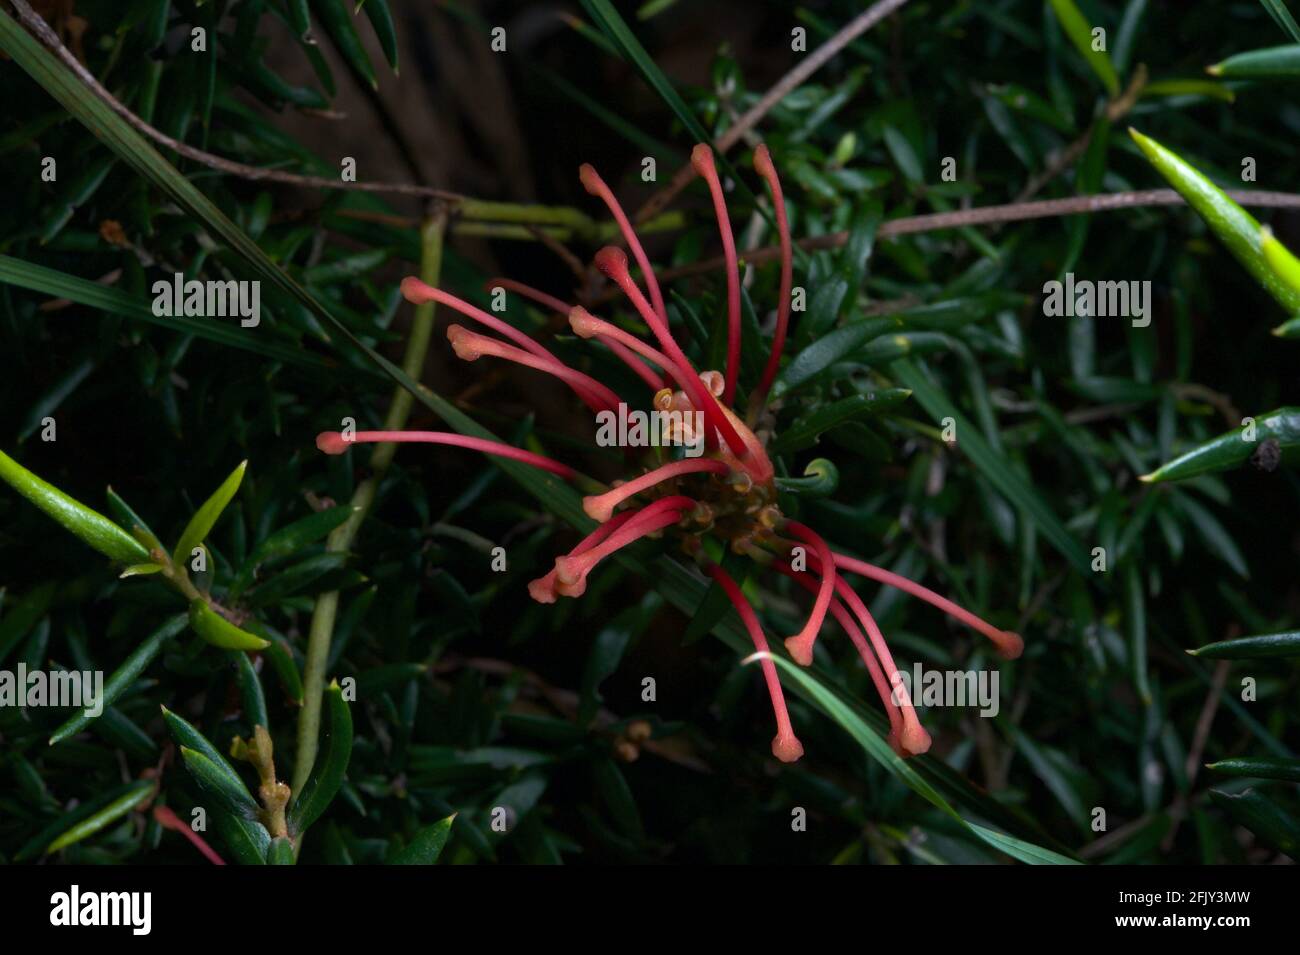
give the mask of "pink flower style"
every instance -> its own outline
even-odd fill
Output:
[[[1024,649],[1021,636],[997,628],[922,585],[867,562],[837,553],[810,527],[785,517],[778,508],[773,466],[753,428],[776,376],[789,322],[792,276],[792,247],[780,182],[766,146],[756,147],[753,166],[771,193],[781,249],[780,291],[772,347],[749,405],[748,425],[734,409],[741,345],[740,277],[734,240],[711,148],[702,143],[694,148],[691,163],[710,191],[724,255],[727,281],[728,331],[725,372],[697,372],[670,332],[663,294],[642,245],[617,199],[592,166],[582,165],[580,176],[585,189],[607,205],[644,280],[645,291],[633,279],[625,251],[609,245],[595,255],[595,265],[622,290],[653,334],[658,347],[587,312],[518,282],[492,280],[568,318],[574,333],[605,345],[652,390],[655,410],[685,412],[680,421],[690,422],[700,410],[705,424],[703,456],[675,460],[583,500],[585,511],[599,526],[529,586],[529,594],[541,604],[584,594],[589,574],[607,557],[639,540],[671,530],[680,534],[684,548],[728,596],[758,651],[768,651],[766,635],[752,607],[730,574],[704,556],[701,537],[712,533],[742,553],[787,576],[815,596],[805,625],[783,643],[797,664],[809,665],[827,613],[835,618],[857,649],[887,714],[890,746],[902,757],[927,752],[932,740],[921,724],[879,627],[845,575],[858,575],[895,588],[932,605],[988,638],[1002,658],[1015,659]],[[435,302],[468,318],[499,338],[453,323],[446,332],[454,351],[466,362],[490,355],[560,378],[592,411],[618,411],[620,396],[599,381],[564,364],[544,346],[511,325],[442,290],[409,276],[401,284],[402,293],[412,304]],[[578,476],[572,468],[541,455],[498,442],[447,432],[409,431],[358,431],[349,435],[328,431],[317,436],[318,449],[334,455],[362,442],[421,442],[465,448],[520,461],[570,480]],[[771,751],[780,761],[791,762],[802,756],[773,662],[766,654],[760,663],[777,725]]]

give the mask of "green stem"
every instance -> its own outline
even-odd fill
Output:
[[[579,232],[586,232],[592,229],[594,224],[589,216],[575,208],[487,201],[475,199],[465,199],[456,204],[455,213],[463,219],[541,225],[567,226]]]
[[[310,774],[317,752],[325,673],[339,601],[338,591],[320,594],[315,604],[309,632],[304,671],[303,706],[298,725],[297,751],[291,788],[295,797],[302,789]],[[371,473],[356,488],[352,497],[353,515],[329,535],[326,546],[327,552],[342,553],[349,549],[361,524],[374,502],[379,484],[393,459],[396,443],[377,444],[370,459]],[[434,324],[434,304],[429,303],[417,306],[403,357],[402,369],[409,377],[418,381],[423,367]],[[421,231],[421,279],[431,285],[437,285],[440,276],[446,219],[446,211],[440,208],[424,222]],[[414,396],[399,386],[394,392],[384,424],[384,430],[400,430],[406,425],[412,406]]]

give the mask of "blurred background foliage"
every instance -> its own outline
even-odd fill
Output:
[[[1235,53],[1289,42],[1275,3],[1080,2],[1086,23],[1105,27],[1116,86],[1061,30],[1061,4],[1031,0],[914,1],[849,46],[783,100],[732,151],[731,213],[741,249],[774,244],[747,154],[765,140],[782,174],[796,239],[849,231],[849,245],[801,255],[794,270],[811,303],[793,326],[790,357],[843,326],[870,330],[782,394],[783,474],[826,456],[839,467],[837,492],[785,502],[839,546],[924,581],[1026,638],[1025,656],[1001,667],[1002,710],[993,720],[959,708],[927,712],[936,747],[912,765],[969,819],[1068,857],[1094,862],[1270,862],[1298,844],[1293,761],[1231,776],[1203,765],[1238,757],[1290,758],[1297,739],[1294,659],[1207,660],[1184,651],[1227,638],[1286,630],[1299,613],[1296,472],[1245,467],[1162,486],[1136,477],[1251,416],[1300,401],[1295,345],[1269,334],[1286,317],[1188,208],[1148,208],[875,239],[879,222],[973,206],[1163,186],[1122,129],[1131,122],[1228,187],[1294,190],[1300,117],[1286,81],[1210,79],[1204,69]],[[756,671],[705,634],[717,616],[672,607],[673,576],[631,565],[605,567],[583,600],[536,606],[525,589],[575,537],[572,529],[494,466],[469,453],[403,448],[379,485],[376,503],[346,555],[301,532],[269,559],[254,554],[273,532],[351,497],[366,458],[320,456],[312,438],[350,414],[365,428],[382,421],[392,385],[307,306],[263,282],[263,323],[150,320],[151,282],[179,270],[192,278],[251,277],[250,264],[86,130],[12,62],[3,62],[0,230],[0,447],[28,468],[101,511],[109,484],[167,542],[239,461],[250,461],[242,488],[211,536],[211,586],[248,610],[277,648],[245,665],[184,630],[85,733],[47,745],[64,713],[0,708],[0,859],[34,858],[99,800],[161,765],[160,800],[184,817],[202,798],[173,751],[158,705],[194,723],[222,752],[264,715],[288,778],[308,624],[318,594],[341,593],[328,675],[357,680],[352,759],[338,795],[301,849],[303,862],[382,862],[439,820],[458,812],[442,860],[458,862],[1006,862],[802,696],[791,707],[808,756],[790,767],[769,758],[770,718]],[[585,262],[610,233],[575,172],[592,161],[632,210],[664,184],[694,143],[681,107],[717,137],[799,60],[790,32],[801,27],[812,51],[861,10],[861,4],[675,0],[616,6],[650,57],[650,74],[609,27],[610,5],[367,2],[358,16],[346,0],[73,0],[36,4],[105,87],[165,136],[249,165],[335,179],[349,156],[361,181],[414,182],[510,206],[451,205],[440,285],[482,305],[485,279],[504,274],[618,314],[592,270],[571,271],[557,243]],[[411,317],[397,283],[419,269],[426,199],[248,181],[163,150],[169,160],[361,340],[398,361]],[[146,580],[119,580],[104,561],[8,490],[0,496],[0,666],[115,668],[182,605]],[[452,362],[441,315],[421,380],[486,426],[609,480],[620,466],[590,447],[590,420],[565,393],[527,372]],[[862,590],[903,666],[994,667],[984,645],[913,600],[871,587]],[[75,862],[199,862],[198,853],[150,816],[123,811],[55,857]],[[1152,281],[1152,323],[1043,316],[1042,284],[1069,271],[1084,279]],[[646,242],[656,264],[684,269],[719,253],[706,191],[693,183]],[[702,364],[725,291],[719,269],[673,280],[672,314]],[[827,628],[817,678],[845,700],[871,701],[869,681],[839,632]],[[804,600],[757,573],[748,584],[771,636],[795,630]],[[777,291],[770,262],[747,275],[747,295],[766,330]],[[885,387],[913,388],[911,399],[866,413],[826,409]],[[619,370],[560,334],[560,355],[621,385]],[[1256,210],[1292,248],[1300,243],[1295,215]],[[1141,74],[1149,82],[1111,124],[1106,103]],[[534,332],[557,326],[512,297],[511,320]],[[539,232],[520,224],[537,205],[568,209]],[[956,411],[958,448],[940,441],[939,420]],[[656,69],[682,97],[677,109],[656,90]],[[492,808],[509,809],[509,832],[492,831]],[[194,26],[208,30],[206,55],[190,49]],[[643,157],[655,157],[659,182],[641,182]],[[1243,158],[1256,160],[1258,183],[1240,183]],[[44,156],[57,158],[57,181],[39,179]],[[495,545],[507,548],[508,571],[492,571]],[[441,426],[418,404],[411,427]],[[1106,548],[1106,572],[1090,569],[1092,548]],[[793,808],[807,809],[807,831],[791,831]],[[57,441],[40,440],[45,417],[56,419]]]

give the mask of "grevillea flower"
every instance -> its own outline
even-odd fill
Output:
[[[828,613],[839,623],[861,656],[890,722],[889,743],[901,757],[924,753],[931,745],[878,625],[845,575],[858,575],[900,590],[934,606],[988,638],[1002,658],[1016,659],[1024,648],[1020,636],[995,627],[925,587],[882,568],[834,551],[816,530],[783,515],[778,504],[773,466],[755,429],[779,366],[789,320],[792,276],[792,246],[780,182],[766,146],[756,148],[753,165],[771,193],[781,252],[780,291],[772,346],[743,421],[734,408],[741,352],[739,272],[735,245],[711,148],[701,143],[692,153],[692,164],[709,189],[723,247],[727,285],[727,363],[722,371],[696,369],[672,335],[660,285],[628,218],[610,189],[591,165],[581,167],[580,178],[587,191],[605,202],[641,272],[645,293],[631,273],[627,254],[617,246],[602,248],[594,264],[621,289],[654,337],[653,344],[590,313],[518,282],[494,278],[489,286],[502,286],[568,318],[572,331],[609,349],[650,389],[649,404],[659,412],[681,412],[676,440],[699,447],[694,421],[703,421],[703,454],[664,462],[584,500],[584,509],[598,526],[527,589],[540,604],[583,595],[590,573],[607,557],[645,537],[671,532],[733,604],[758,652],[776,723],[772,753],[786,763],[802,756],[759,617],[731,576],[707,557],[706,537],[791,578],[814,596],[805,625],[783,642],[789,654],[800,665],[812,664],[815,646]],[[458,357],[470,362],[486,357],[508,361],[561,380],[595,413],[618,409],[624,402],[612,389],[568,365],[517,328],[411,276],[402,282],[402,293],[412,303],[438,302],[500,337],[452,324],[446,334]],[[402,441],[441,444],[512,458],[569,479],[578,477],[572,468],[544,456],[497,442],[445,432],[405,431],[360,431],[348,434],[327,431],[316,438],[321,451],[339,455],[353,443]]]

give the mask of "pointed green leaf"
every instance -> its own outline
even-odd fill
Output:
[[[98,832],[125,815],[133,809],[150,798],[155,791],[156,785],[153,780],[140,780],[125,787],[124,791],[105,806],[75,824],[59,835],[45,848],[44,853],[49,855],[77,842],[81,841]]]
[[[1249,830],[1270,846],[1294,858],[1300,858],[1300,823],[1271,799],[1254,789],[1248,789],[1238,795],[1232,795],[1215,790],[1210,790],[1210,797],[1214,804],[1228,813],[1235,822]]]
[[[242,630],[211,609],[201,598],[191,602],[189,612],[189,621],[195,632],[207,642],[225,649],[246,651],[261,650],[268,646],[268,641]]]
[[[357,509],[349,505],[341,505],[313,513],[280,529],[262,540],[244,563],[231,587],[232,599],[243,591],[252,581],[258,567],[267,561],[290,555],[324,537],[348,519]]]
[[[1214,642],[1188,651],[1191,655],[1213,659],[1257,659],[1300,656],[1300,630],[1262,635],[1254,635]]]
[[[193,549],[202,543],[238,489],[242,481],[248,463],[246,459],[239,464],[204,504],[195,512],[179,539],[173,552],[173,562],[179,566],[187,566]]]
[[[1290,758],[1268,757],[1241,757],[1222,760],[1207,765],[1207,769],[1227,776],[1275,779],[1290,782],[1300,782],[1300,760]]]
[[[1285,0],[1260,0],[1261,4],[1282,30],[1288,34],[1294,42],[1300,43],[1300,27],[1288,9]]]
[[[1107,51],[1094,49],[1092,32],[1094,27],[1089,24],[1073,0],[1050,0],[1054,12],[1066,35],[1101,81],[1108,94],[1113,98],[1120,93],[1120,82]]]
[[[164,706],[161,711],[170,734],[177,745],[191,749],[203,755],[219,770],[225,778],[223,785],[238,787],[244,786],[242,779],[223,755],[190,723]]]
[[[772,443],[769,450],[777,454],[800,450],[816,443],[821,434],[847,421],[882,411],[898,404],[911,396],[909,389],[890,388],[871,393],[854,395],[822,406],[809,415],[796,421],[793,425],[781,432]]]
[[[436,863],[447,841],[456,816],[454,814],[417,832],[411,842],[401,850],[391,859],[390,864],[397,865],[431,865]]]
[[[250,725],[260,725],[269,729],[269,722],[264,694],[259,677],[248,654],[240,653],[235,655],[236,679],[239,689],[244,718]]]
[[[1246,78],[1286,78],[1300,76],[1300,44],[1290,44],[1236,54],[1208,68],[1207,72],[1214,76],[1231,79]]]
[[[342,690],[336,681],[324,692],[327,714],[321,755],[317,760],[310,777],[300,793],[296,794],[290,812],[290,830],[296,834],[304,833],[329,806],[344,780],[351,753],[353,734],[352,721],[349,705],[343,698]]]
[[[186,768],[198,784],[217,801],[222,809],[247,819],[255,818],[258,809],[258,804],[241,780],[236,785],[222,769],[202,753],[182,746],[180,752]]]
[[[1300,311],[1300,293],[1281,280],[1265,259],[1261,248],[1260,225],[1254,218],[1210,180],[1179,156],[1156,141],[1130,127],[1130,135],[1153,166],[1202,217],[1227,248],[1264,288],[1292,315]]]
[[[267,856],[271,840],[270,833],[261,822],[242,818],[216,808],[212,814],[216,831],[233,858],[242,865],[267,865]]]
[[[1280,408],[1253,418],[1253,440],[1246,440],[1249,425],[1228,432],[1201,444],[1161,466],[1155,471],[1140,477],[1143,482],[1152,483],[1181,480],[1209,473],[1224,471],[1240,466],[1253,456],[1263,441],[1274,440],[1284,449],[1300,447],[1300,406]]]
[[[159,572],[164,569],[162,565],[155,563],[143,563],[141,564],[133,564],[124,569],[118,578],[123,579],[135,576],[148,576]]]
[[[26,469],[0,450],[0,478],[48,515],[97,551],[115,560],[130,564],[143,563],[149,561],[149,554],[145,547],[122,528],[104,516],[71,497]]]
[[[167,643],[183,629],[186,623],[185,615],[176,615],[147,636],[116,670],[109,676],[104,685],[102,704],[105,708],[112,705],[135,681],[158,655]],[[48,743],[52,746],[78,733],[96,718],[82,710],[62,724],[51,736]]]

